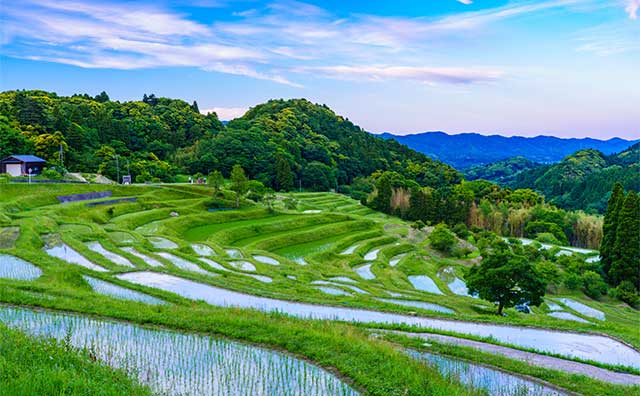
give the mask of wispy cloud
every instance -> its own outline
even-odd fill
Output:
[[[483,82],[494,81],[503,77],[505,73],[501,70],[485,68],[445,68],[423,67],[397,66],[322,66],[318,67],[310,67],[297,69],[301,72],[314,73],[318,73],[332,77],[351,80],[365,80],[382,81],[391,79],[396,80],[410,80],[428,83],[469,84]]]
[[[640,5],[640,0],[627,0],[627,4],[625,9],[630,19],[635,20],[637,19],[638,9],[639,11]]]
[[[385,80],[399,79],[448,84],[472,84],[501,79],[505,74],[500,67],[482,68],[450,63],[433,56],[432,46],[440,40],[469,37],[478,29],[511,18],[592,3],[596,0],[552,0],[511,2],[503,6],[439,17],[396,17],[354,14],[337,16],[324,8],[294,0],[277,0],[265,5],[253,4],[254,8],[243,10],[223,9],[232,18],[207,24],[192,20],[189,16],[156,4],[102,0],[89,2],[78,0],[23,0],[4,4],[2,35],[3,52],[9,56],[63,63],[89,68],[134,69],[171,66],[188,67],[270,81],[295,87],[302,87],[294,79],[303,73],[310,77]],[[225,7],[225,0],[200,0],[196,6]],[[638,0],[630,0],[627,10],[630,17],[635,16]],[[457,0],[469,5],[472,0]]]

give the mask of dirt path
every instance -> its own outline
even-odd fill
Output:
[[[497,345],[444,335],[425,333],[411,333],[407,332],[393,331],[395,333],[407,336],[462,346],[471,347],[482,351],[500,355],[510,358],[528,363],[532,365],[561,371],[573,374],[580,374],[606,382],[625,385],[640,385],[640,376],[626,373],[620,373],[587,364],[534,353]]]

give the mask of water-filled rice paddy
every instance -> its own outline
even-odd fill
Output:
[[[149,237],[148,239],[151,244],[152,244],[154,248],[161,249],[177,249],[178,245],[174,242],[166,238],[160,237]]]
[[[434,311],[451,314],[455,314],[455,311],[449,308],[440,305],[424,302],[418,301],[404,300],[381,298],[376,298],[376,300],[383,302],[410,307],[420,308],[425,310]]]
[[[276,266],[276,265],[280,265],[280,262],[274,258],[262,255],[253,255],[253,259],[261,263]]]
[[[549,316],[554,317],[559,319],[568,320],[584,323],[590,323],[590,322],[578,316],[568,312],[564,312],[560,311],[561,312],[553,312],[546,314]]]
[[[410,282],[416,290],[422,291],[435,294],[443,295],[443,294],[435,283],[429,276],[425,275],[417,275],[415,276],[407,276]]]
[[[164,252],[159,252],[158,255],[169,261],[174,265],[179,268],[186,271],[212,276],[216,276],[218,275],[205,270],[196,264],[190,261],[177,256],[170,253]]]
[[[195,253],[199,256],[205,256],[203,257],[211,256],[215,255],[215,251],[210,247],[206,245],[200,244],[192,244],[191,246]]]
[[[216,306],[231,306],[256,309],[268,312],[276,311],[298,317],[359,322],[364,323],[384,323],[403,324],[473,335],[481,337],[492,337],[496,340],[504,343],[561,355],[596,361],[602,363],[640,368],[640,352],[616,340],[600,335],[569,333],[541,329],[482,323],[455,321],[397,314],[361,309],[316,305],[274,299],[245,294],[196,282],[170,275],[150,272],[133,272],[117,275],[117,277],[137,284],[156,288],[177,294],[189,299],[202,300]]]
[[[330,295],[341,296],[350,296],[351,294],[341,289],[335,287],[325,286],[317,286],[316,288],[321,291],[325,293]]]
[[[254,264],[248,261],[242,260],[238,260],[240,261],[229,261],[229,265],[230,265],[235,268],[242,271],[255,272],[256,268]]]
[[[372,264],[367,264],[356,268],[354,268],[354,271],[362,278],[366,280],[370,280],[375,279],[375,275],[371,270],[371,268]]]
[[[488,395],[495,396],[562,396],[567,395],[566,393],[535,382],[494,369],[479,365],[434,354],[409,350],[408,353],[414,358],[425,362],[435,368],[447,377],[458,379],[463,383],[470,385],[477,389],[486,391]]]
[[[121,299],[155,305],[160,305],[166,303],[159,299],[134,290],[129,289],[95,278],[84,275],[83,277],[96,293],[116,298]]]
[[[359,393],[331,374],[302,360],[265,349],[202,335],[186,334],[144,328],[140,326],[69,315],[36,311],[19,308],[0,307],[0,321],[35,336],[49,337],[68,340],[73,347],[88,349],[100,360],[114,367],[123,369],[143,383],[151,387],[155,394],[194,396],[206,395],[219,396],[243,396],[247,395],[266,396],[289,395],[308,396],[355,396]]]
[[[115,253],[111,252],[107,250],[98,242],[91,242],[86,245],[89,249],[99,254],[108,260],[118,265],[132,268],[136,268],[130,261],[123,257]]]
[[[148,265],[154,267],[163,267],[164,265],[158,260],[150,256],[141,253],[131,247],[123,247],[122,250],[142,260]]]
[[[583,315],[589,317],[603,321],[606,319],[603,312],[591,307],[581,303],[568,298],[561,298],[557,300],[564,304],[570,308]]]
[[[108,270],[101,266],[94,264],[79,253],[67,245],[63,243],[58,244],[50,247],[45,247],[44,250],[47,254],[51,256],[62,260],[66,262],[71,264],[75,264],[86,268],[92,270],[100,272],[108,272]]]
[[[30,280],[34,280],[38,278],[42,275],[42,270],[38,267],[26,261],[14,256],[4,254],[0,254],[0,278],[29,281]]]

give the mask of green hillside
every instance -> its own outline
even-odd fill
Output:
[[[339,185],[351,184],[354,178],[368,176],[376,170],[392,170],[408,175],[410,171],[422,184],[437,187],[461,181],[461,175],[451,167],[435,161],[394,141],[389,141],[373,136],[323,105],[313,104],[306,100],[273,100],[255,107],[226,126],[222,125],[215,114],[201,115],[197,103],[189,104],[184,101],[145,95],[142,101],[114,102],[104,93],[97,96],[77,95],[66,97],[43,91],[8,91],[0,94],[0,157],[18,153],[34,153],[48,160],[51,165],[62,165],[71,172],[99,173],[116,179],[116,155],[123,169],[129,169],[135,181],[175,181],[178,174],[207,174],[217,170],[228,176],[234,164],[241,164],[249,176],[277,190],[289,190],[295,187],[326,191]],[[62,150],[63,164],[59,163]]]
[[[564,209],[573,210],[581,209],[594,212],[603,213],[606,208],[609,193],[616,181],[620,181],[626,190],[640,191],[640,144],[636,144],[620,153],[609,156],[595,150],[585,150],[579,151],[556,164],[543,166],[519,173],[510,186],[516,188],[531,188],[543,194],[548,201]]]
[[[520,173],[540,167],[542,164],[537,163],[521,156],[517,156],[485,165],[479,165],[468,168],[463,171],[464,175],[467,180],[472,180],[483,179],[505,186],[513,182]]]

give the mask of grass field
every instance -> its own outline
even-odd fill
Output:
[[[418,327],[400,323],[340,323],[297,318],[274,312],[218,307],[156,287],[125,281],[123,275],[151,271],[208,286],[284,301],[402,314],[409,318],[436,318],[479,323],[522,326],[611,336],[640,349],[638,311],[606,299],[597,302],[579,293],[561,289],[556,295],[547,296],[547,304],[526,315],[510,308],[504,317],[495,316],[492,304],[469,296],[456,289],[474,258],[461,260],[442,256],[429,248],[428,230],[417,231],[401,220],[377,213],[344,196],[331,193],[296,193],[279,196],[274,211],[249,203],[238,210],[206,211],[211,192],[206,186],[178,185],[154,186],[30,185],[0,184],[0,257],[18,258],[37,267],[42,274],[32,279],[19,279],[20,264],[0,280],[0,303],[68,311],[188,332],[199,332],[267,347],[312,362],[349,387],[338,386],[333,394],[346,394],[345,388],[372,395],[474,395],[473,385],[460,383],[458,376],[442,375],[437,369],[404,353],[402,347],[421,348],[408,340],[372,338],[367,329],[373,327],[417,331]],[[432,352],[470,360],[541,379],[576,392],[575,381],[584,381],[585,387],[577,391],[585,395],[640,394],[640,389],[606,384],[598,381],[519,365],[510,360],[453,347],[435,346]],[[107,190],[113,190],[113,198],[136,197],[136,202],[87,206],[85,201],[59,204],[55,196]],[[460,332],[456,335],[526,349],[540,349],[503,340]],[[613,367],[635,373],[640,367],[605,361],[593,361],[596,366]],[[422,277],[440,293],[421,290],[412,283],[414,275]],[[603,313],[606,320],[599,320],[579,306],[559,298],[568,298]],[[547,314],[558,309],[580,321],[553,318]],[[286,196],[299,202],[295,210],[286,209],[282,201]],[[99,272],[80,263],[84,261],[103,269]],[[431,329],[448,335],[451,330]]]

